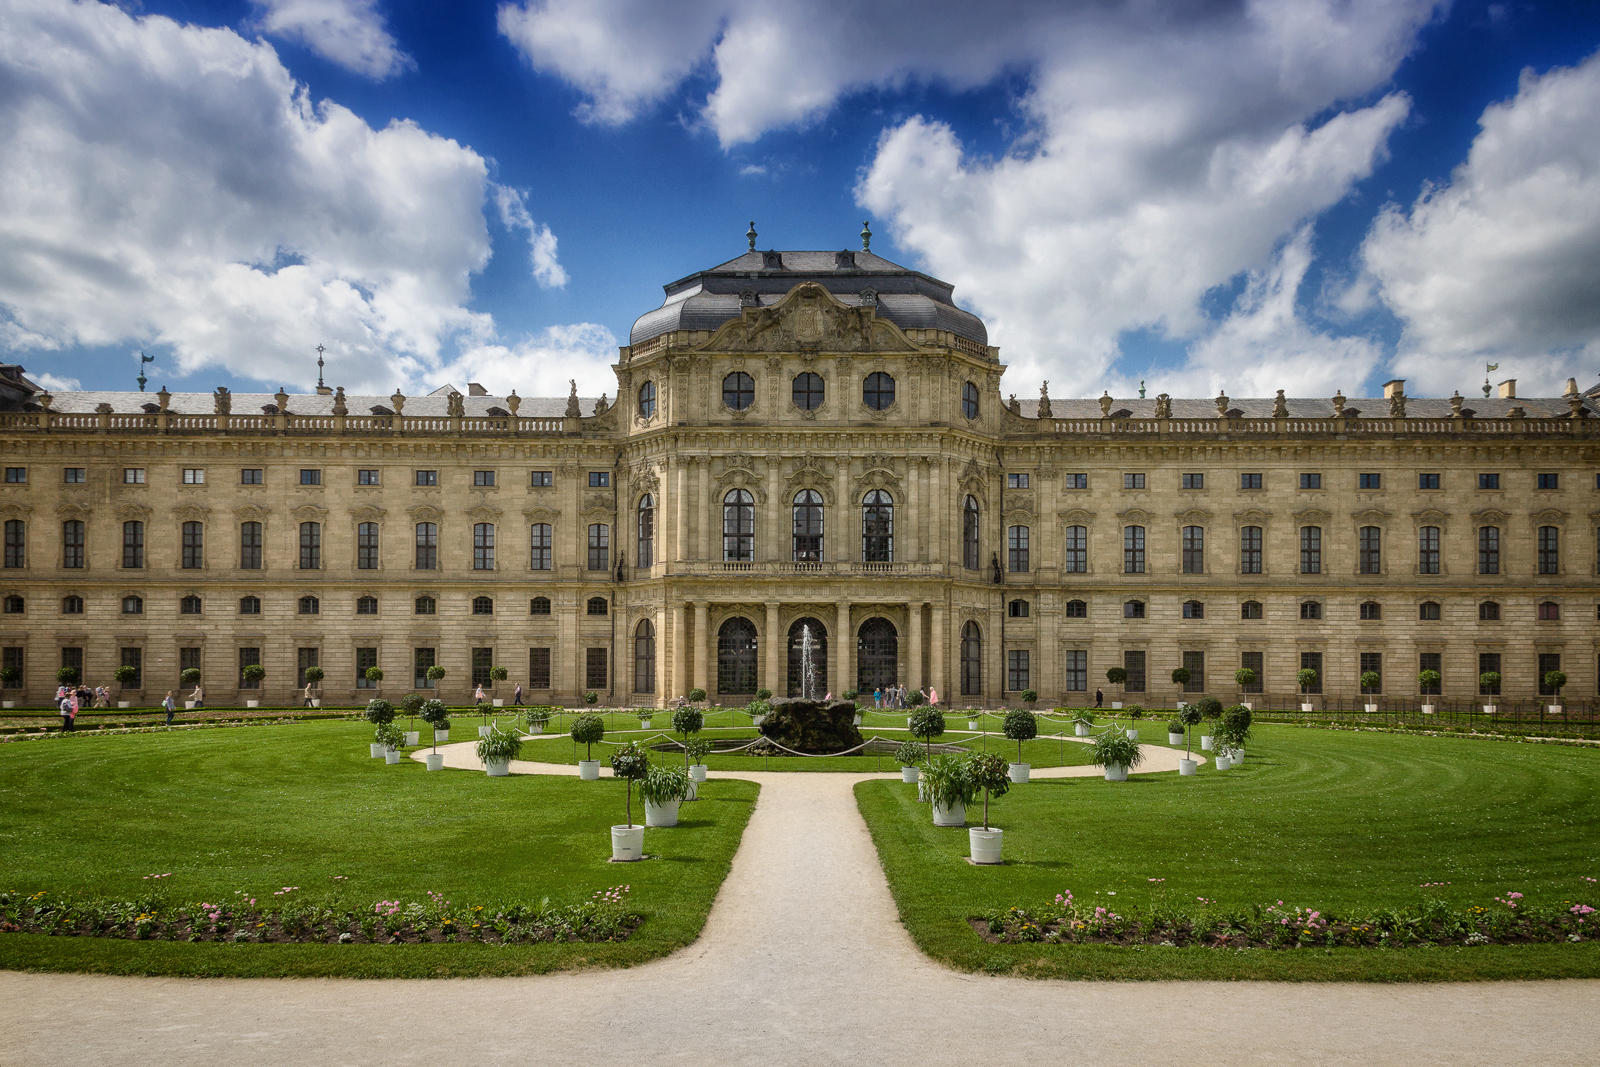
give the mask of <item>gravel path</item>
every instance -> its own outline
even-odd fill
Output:
[[[671,957],[628,970],[523,978],[422,981],[129,979],[103,976],[0,973],[0,1065],[46,1065],[475,1065],[516,1062],[598,1065],[679,1062],[716,1065],[879,1064],[937,1067],[981,1061],[1086,1065],[1312,1064],[1461,1065],[1593,1064],[1600,1035],[1600,982],[1427,985],[1038,982],[952,973],[918,954],[901,925],[850,787],[867,776],[823,773],[739,773],[764,789],[701,939]],[[475,767],[470,744],[447,746],[451,766]],[[514,771],[572,774],[576,767],[517,763]],[[1168,760],[1152,747],[1150,770]],[[1059,774],[1095,773],[1074,766]]]

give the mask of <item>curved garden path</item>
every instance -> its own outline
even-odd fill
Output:
[[[952,973],[919,954],[902,927],[850,787],[870,774],[740,772],[764,788],[701,939],[675,955],[633,969],[535,977],[426,981],[163,979],[0,973],[0,1064],[23,1065],[348,1065],[546,1063],[593,1065],[681,1062],[717,1065],[849,1064],[969,1065],[973,1062],[1094,1065],[1304,1064],[1463,1065],[1592,1064],[1600,1027],[1600,982],[1427,985],[1222,983],[1074,983]],[[468,742],[445,748],[449,766],[477,768]],[[576,767],[518,762],[514,772],[572,774]],[[1151,746],[1147,772],[1177,757]],[[1075,766],[1057,774],[1095,773]]]

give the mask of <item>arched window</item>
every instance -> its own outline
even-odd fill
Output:
[[[123,549],[122,566],[126,569],[140,569],[144,567],[144,544],[145,534],[143,521],[132,520],[123,523]]]
[[[25,602],[24,598],[18,595],[12,594],[4,597],[3,602],[3,612],[6,614],[20,614],[25,613]]]
[[[530,600],[530,615],[545,615],[547,616],[551,614],[551,602],[549,598],[540,596],[542,597],[535,597]]]
[[[415,568],[419,570],[433,570],[438,568],[438,527],[436,523],[424,522],[415,525]]]
[[[1379,621],[1382,617],[1382,604],[1374,601],[1366,601],[1359,604],[1359,618],[1364,621]]]
[[[530,569],[548,571],[552,569],[552,526],[546,523],[536,523],[531,526],[530,541]]]
[[[1139,600],[1131,600],[1124,603],[1124,619],[1144,619],[1146,616],[1146,606],[1144,602]]]
[[[239,604],[239,614],[244,615],[257,615],[261,614],[261,602],[259,598],[254,596],[245,596],[240,599]]]
[[[240,561],[239,565],[241,569],[262,569],[262,523],[254,521],[240,523]]]
[[[974,382],[966,381],[962,389],[962,411],[965,418],[970,419],[976,419],[980,413],[979,392]]]
[[[886,372],[873,372],[866,377],[863,388],[863,401],[869,409],[881,411],[887,409],[895,403],[895,379]]]
[[[202,613],[202,601],[200,597],[191,594],[180,599],[180,614],[189,615],[198,615]]]
[[[1014,573],[1026,573],[1029,569],[1029,527],[1022,525],[1014,525],[1008,528],[1008,570]]]
[[[1087,527],[1080,525],[1073,525],[1066,528],[1065,551],[1062,570],[1067,573],[1087,573]]]
[[[63,546],[62,567],[69,569],[83,569],[85,560],[86,524],[80,520],[68,520],[62,524],[62,542]],[[140,557],[142,567],[142,550]]]
[[[655,503],[652,494],[644,494],[637,505],[637,530],[635,566],[639,568],[650,568],[653,564],[654,519]]]
[[[656,410],[657,390],[654,381],[647,381],[640,386],[638,397],[638,413],[641,418],[647,419],[653,416]]]
[[[788,633],[787,674],[787,696],[818,699],[828,691],[828,647],[827,630],[820,620],[807,616],[792,623]]]
[[[636,628],[634,643],[634,678],[633,691],[637,693],[655,693],[656,656],[656,634],[654,624],[649,620],[642,620]]]
[[[298,613],[302,615],[312,615],[320,613],[320,602],[317,597],[308,595],[300,598],[298,602]]]
[[[202,569],[204,564],[203,551],[204,528],[202,522],[191,521],[182,523],[181,536],[181,561],[180,565],[182,569]]]
[[[1440,574],[1440,529],[1435,526],[1424,526],[1419,529],[1418,540],[1418,574]]]
[[[494,612],[494,607],[493,598],[486,596],[474,597],[471,603],[471,613],[474,615],[492,615]]]
[[[1257,574],[1262,573],[1262,528],[1258,526],[1244,526],[1240,532],[1240,573]]]
[[[753,559],[754,498],[746,489],[734,489],[726,493],[723,500],[723,560],[728,561],[749,561]]]
[[[1478,529],[1478,550],[1479,554],[1478,569],[1479,574],[1500,574],[1500,528],[1492,526],[1485,526]]]
[[[1075,599],[1065,603],[1063,610],[1063,617],[1068,618],[1087,618],[1087,603],[1081,600]]]
[[[586,605],[586,614],[590,616],[604,616],[608,614],[609,604],[606,598],[602,597],[592,597],[587,600]]]
[[[1558,621],[1561,617],[1560,604],[1552,601],[1538,603],[1537,612],[1537,618],[1541,621]]]
[[[965,498],[963,504],[963,566],[970,570],[976,570],[981,568],[980,545],[981,516],[978,503],[975,497],[969,494]]]
[[[143,613],[143,602],[141,597],[135,596],[130,596],[122,598],[122,613],[128,615],[137,615]],[[20,606],[21,598],[11,598],[17,600]]]
[[[1500,618],[1500,605],[1496,602],[1492,601],[1480,602],[1478,617],[1480,621],[1498,621]]]
[[[755,693],[757,679],[757,636],[755,627],[749,620],[741,617],[734,617],[725,621],[719,629],[717,647],[717,688],[720,693],[731,694]]]
[[[865,495],[862,512],[863,562],[893,562],[893,501],[890,494],[882,490],[874,490]]]
[[[361,615],[378,615],[378,602],[377,598],[370,596],[358,597],[356,604],[356,614]]]
[[[1322,603],[1315,601],[1303,601],[1300,605],[1300,616],[1301,620],[1310,621],[1322,620]]]
[[[1129,526],[1124,528],[1124,573],[1145,573],[1145,528],[1141,526]]]
[[[81,596],[74,595],[70,595],[63,598],[61,608],[62,614],[67,614],[80,615],[84,613],[84,602]]]
[[[1200,619],[1204,618],[1205,611],[1203,602],[1192,600],[1183,603],[1182,608],[1182,617],[1186,619]]]
[[[876,688],[896,685],[898,678],[898,636],[895,626],[887,619],[877,617],[864,622],[858,632],[857,660],[858,664],[857,689],[863,692],[869,692]]]
[[[1261,603],[1257,601],[1246,601],[1241,604],[1240,618],[1246,620],[1259,620],[1263,618],[1263,612]]]
[[[1428,601],[1419,604],[1419,620],[1426,621],[1437,621],[1441,619],[1441,605],[1436,602]]]
[[[589,524],[588,529],[588,544],[587,569],[591,571],[609,571],[609,524]]]
[[[723,402],[726,406],[735,410],[744,410],[750,407],[754,400],[754,386],[753,377],[742,371],[736,371],[725,376],[723,380]]]
[[[436,614],[436,601],[433,597],[423,596],[416,599],[414,603],[414,613],[418,615],[432,615]]]
[[[825,398],[825,387],[823,379],[818,374],[811,372],[803,372],[793,379],[792,396],[795,406],[802,410],[811,411],[821,407]]]
[[[473,570],[493,570],[495,566],[495,528],[493,523],[476,523],[473,528]]]
[[[1300,573],[1307,574],[1321,573],[1321,528],[1312,526],[1300,528]]]
[[[6,520],[4,530],[4,567],[9,568],[21,568],[25,566],[26,526],[24,520]]]
[[[357,569],[377,569],[379,554],[379,525],[374,522],[364,522],[357,525]]]
[[[821,562],[823,558],[823,497],[815,490],[807,489],[801,491],[793,498],[792,513],[792,557],[794,562]]]
[[[1382,574],[1381,541],[1382,529],[1375,526],[1364,526],[1359,529],[1359,572],[1365,574]]]
[[[320,569],[321,537],[321,524],[316,522],[306,522],[299,525],[299,542],[300,548],[299,563],[300,569]]]
[[[1537,541],[1538,574],[1559,574],[1559,528],[1554,526],[1542,526],[1538,528]]]
[[[960,649],[960,678],[961,694],[965,696],[982,696],[982,638],[977,622],[968,621],[963,628]]]
[[[1181,572],[1188,574],[1205,574],[1204,544],[1205,528],[1198,526],[1184,526],[1181,533]]]
[[[1028,601],[1024,599],[1014,599],[1008,603],[1008,617],[1013,618],[1026,618],[1030,617],[1030,606]]]

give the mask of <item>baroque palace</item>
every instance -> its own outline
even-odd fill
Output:
[[[667,285],[664,305],[638,319],[615,367],[619,399],[495,397],[476,385],[416,397],[301,394],[44,393],[15,366],[0,370],[3,665],[20,670],[7,698],[44,703],[63,665],[102,685],[120,664],[138,668],[122,698],[152,704],[196,666],[213,703],[290,701],[313,665],[331,704],[372,696],[366,668],[381,666],[385,694],[431,687],[426,668],[443,666],[442,696],[459,702],[498,665],[537,702],[660,705],[700,686],[721,702],[744,702],[759,687],[799,693],[801,630],[810,628],[818,690],[932,685],[946,704],[997,703],[1034,688],[1045,703],[1082,704],[1115,666],[1126,667],[1128,699],[1160,705],[1191,691],[1231,695],[1241,665],[1257,671],[1256,691],[1292,700],[1299,668],[1314,667],[1323,699],[1356,695],[1364,670],[1380,673],[1385,695],[1417,698],[1419,670],[1438,669],[1444,699],[1477,700],[1482,671],[1501,672],[1507,697],[1532,697],[1549,669],[1569,673],[1569,696],[1589,698],[1597,687],[1600,427],[1594,394],[1520,399],[1509,381],[1491,398],[1412,399],[1393,381],[1382,398],[1147,399],[1001,400],[1003,367],[980,319],[954,306],[951,285],[862,251],[756,251],[753,229],[748,253]],[[250,663],[267,672],[255,690],[241,676]]]

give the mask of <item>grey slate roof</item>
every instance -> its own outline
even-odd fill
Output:
[[[1479,418],[1499,418],[1508,416],[1512,407],[1521,407],[1529,418],[1566,417],[1570,409],[1563,398],[1486,398],[1463,397],[1463,411]],[[1103,415],[1097,398],[1051,399],[1053,419],[1101,419]],[[1449,398],[1428,398],[1407,396],[1406,412],[1407,418],[1451,418],[1452,410]],[[1290,418],[1332,418],[1335,408],[1330,398],[1285,398]],[[1172,417],[1178,419],[1213,419],[1218,417],[1215,402],[1209,399],[1171,398]],[[1389,400],[1382,397],[1349,397],[1344,404],[1345,415],[1366,418],[1388,418],[1390,414]],[[1229,398],[1228,410],[1242,412],[1236,418],[1273,418],[1275,398]],[[1143,398],[1114,398],[1111,412],[1128,411],[1133,418],[1154,418],[1156,401],[1153,397]],[[1037,418],[1038,399],[1018,399],[1023,417]],[[1586,403],[1591,411],[1597,410],[1592,397]]]
[[[821,284],[844,304],[861,305],[861,292],[871,287],[877,294],[877,314],[904,329],[942,329],[987,346],[987,331],[981,319],[953,304],[953,285],[894,263],[866,250],[847,251],[750,251],[734,259],[666,285],[664,305],[637,318],[629,334],[632,345],[673,330],[714,330],[740,314],[742,291],[754,291],[760,306],[775,304],[796,285],[808,280]],[[776,255],[781,258],[781,269],[767,268],[767,257]]]
[[[159,405],[156,393],[131,391],[79,391],[54,393],[50,410],[63,413],[94,413],[100,403],[108,403],[116,413],[138,413],[144,404]],[[205,392],[171,394],[168,410],[178,414],[211,414],[214,410],[214,394]],[[522,417],[563,417],[568,397],[523,397],[517,414]],[[447,417],[449,397],[445,394],[407,397],[403,413],[408,416]],[[289,394],[288,408],[291,413],[307,415],[331,415],[335,397],[312,394]],[[275,394],[234,392],[232,396],[231,412],[238,415],[262,413],[264,406],[276,404]],[[467,417],[487,417],[490,406],[509,411],[504,397],[462,395],[464,410]],[[349,415],[370,415],[374,406],[393,409],[389,396],[347,395],[345,399]],[[584,415],[593,414],[596,398],[579,398]]]

